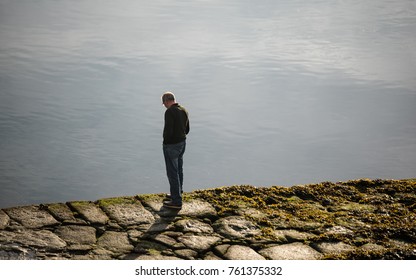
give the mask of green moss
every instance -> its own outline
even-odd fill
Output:
[[[159,201],[164,199],[166,195],[164,194],[140,194],[135,197],[141,201]]]
[[[390,256],[394,259],[394,254],[413,257],[415,253],[405,246],[399,253],[396,247],[390,245],[392,239],[401,240],[406,244],[416,244],[416,235],[414,231],[416,196],[416,180],[376,180],[362,179],[335,183],[325,182],[316,184],[287,187],[276,186],[265,188],[243,185],[193,191],[184,195],[184,202],[200,199],[210,203],[216,210],[219,218],[234,215],[241,215],[260,226],[261,232],[255,239],[279,241],[274,232],[280,229],[292,229],[316,234],[310,242],[342,242],[358,247],[366,243],[381,244],[387,251],[373,252],[363,249],[358,249],[347,253],[324,255],[328,259],[375,259]],[[137,199],[143,202],[150,201],[156,201],[160,202],[165,198],[165,194],[152,194],[148,195],[139,195],[134,198],[121,198],[100,200],[98,204],[103,205],[117,203],[133,203]],[[335,225],[344,229],[338,232],[331,230]],[[153,250],[152,246],[144,246],[149,250]]]
[[[111,205],[124,204],[132,204],[137,203],[137,200],[133,197],[116,197],[114,198],[110,198],[102,199],[97,201],[98,205],[102,207],[107,207]]]
[[[90,201],[73,201],[69,203],[71,204],[71,205],[75,207],[85,207],[91,205],[91,203],[94,203]]]
[[[385,246],[391,238],[398,238],[407,242],[416,243],[416,238],[414,230],[416,195],[416,180],[378,180],[363,179],[336,183],[325,182],[317,184],[286,187],[275,186],[268,188],[258,188],[251,186],[235,186],[206,190],[202,190],[191,193],[191,198],[200,198],[212,204],[216,209],[220,217],[243,212],[239,209],[247,208],[254,209],[265,215],[246,215],[246,218],[258,224],[263,232],[258,238],[273,239],[275,229],[294,229],[317,234],[316,241],[339,241],[356,246],[366,243],[380,243]],[[330,258],[346,259],[357,258],[376,258],[380,255],[362,250],[345,254],[331,255]],[[334,233],[328,234],[326,230],[336,225],[341,226],[353,233]]]
[[[62,203],[54,203],[52,204],[48,204],[47,206],[48,210],[53,211],[51,212],[55,212],[66,211],[68,209],[66,205]]]

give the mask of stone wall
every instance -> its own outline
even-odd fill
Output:
[[[252,186],[236,186],[196,191],[184,194],[183,208],[179,211],[162,208],[163,194],[103,199],[94,202],[84,201],[16,207],[0,210],[0,259],[162,259],[239,259],[267,260],[302,259],[416,259],[416,180],[363,180],[333,183],[327,182],[305,186],[257,188]]]

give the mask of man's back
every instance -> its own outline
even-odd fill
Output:
[[[166,110],[165,115],[165,124],[163,134],[164,144],[175,144],[186,140],[186,136],[189,132],[190,129],[188,113],[186,109],[179,104],[175,103]]]

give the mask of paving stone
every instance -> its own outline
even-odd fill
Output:
[[[217,213],[214,207],[209,203],[202,200],[195,200],[189,201],[185,201],[182,206],[181,210],[170,209],[163,207],[163,202],[160,200],[151,200],[145,201],[145,204],[150,207],[153,211],[157,212],[158,215],[166,217],[173,216],[184,216],[198,218],[212,218],[217,216]]]
[[[282,241],[290,242],[297,241],[304,241],[312,238],[316,236],[316,235],[310,233],[304,232],[300,232],[296,230],[275,230],[274,233],[275,237]]]
[[[77,219],[74,215],[74,214],[71,210],[66,204],[62,203],[57,203],[53,204],[50,204],[46,205],[47,208],[50,213],[57,219],[62,222],[74,224],[86,224],[85,220]]]
[[[85,219],[90,223],[93,224],[105,225],[109,220],[105,213],[94,203],[85,201],[80,201],[76,202],[69,202],[68,204],[73,208]]]
[[[174,253],[179,257],[183,259],[189,260],[193,260],[198,256],[198,252],[194,251],[195,250],[185,249],[181,249],[179,250],[175,250]]]
[[[229,244],[220,244],[222,245],[215,246],[213,250],[213,251],[219,255],[224,256],[226,253],[228,249],[231,245]]]
[[[203,259],[206,260],[224,260],[213,253],[214,252],[208,251],[210,252],[207,252]]]
[[[354,233],[353,231],[342,226],[333,226],[333,227],[326,229],[326,233],[329,234],[346,235],[350,235]]]
[[[96,242],[96,229],[92,227],[86,226],[71,225],[67,226],[62,226],[56,229],[55,233],[69,245],[67,249],[72,250],[90,250]]]
[[[231,245],[227,250],[223,256],[227,259],[230,260],[265,260],[265,258],[249,247],[238,245]]]
[[[142,238],[144,234],[143,232],[136,229],[132,229],[127,231],[129,239],[133,241],[133,242],[137,242]]]
[[[138,257],[134,260],[183,260],[180,258],[172,256],[156,255],[142,255]]]
[[[176,222],[175,224],[178,228],[180,231],[185,232],[200,233],[204,233],[209,234],[214,232],[213,228],[210,225],[197,220],[191,219],[184,219]]]
[[[171,248],[178,249],[184,248],[184,245],[179,242],[178,243],[175,239],[164,234],[159,234],[155,236],[154,235],[153,240],[158,242]]]
[[[368,251],[377,252],[382,252],[386,250],[386,248],[380,245],[371,243],[367,243],[367,244],[361,246],[360,248]]]
[[[100,248],[96,248],[88,253],[87,255],[78,255],[73,257],[72,259],[75,260],[113,260],[114,258],[114,252]]]
[[[149,253],[166,251],[169,247],[161,243],[148,240],[140,240],[134,249],[134,252],[142,254],[147,254]]]
[[[15,232],[7,231],[0,230],[0,245],[3,249],[4,247],[4,245],[8,243],[11,243],[16,234]]]
[[[268,259],[277,260],[317,260],[322,258],[322,254],[318,252],[312,248],[299,242],[295,242],[297,243],[293,243],[275,246],[260,250],[259,253],[263,256]]]
[[[9,218],[9,217],[4,211],[0,210],[0,230],[6,228],[8,224],[10,219]]]
[[[202,251],[208,250],[210,247],[222,239],[216,236],[207,236],[187,235],[183,235],[185,236],[178,237],[178,241],[182,242],[188,248],[199,252]]]
[[[32,250],[26,250],[22,249],[22,250],[17,249],[15,250],[0,250],[0,260],[32,260],[36,259],[36,253]]]
[[[67,246],[66,242],[53,233],[47,230],[29,230],[31,229],[17,232],[0,231],[0,244],[12,243],[12,244],[16,243],[33,248],[33,247],[46,249],[47,250],[58,250],[62,249]]]
[[[103,202],[102,209],[107,213],[109,217],[117,222],[121,226],[127,227],[128,226],[153,223],[155,220],[154,216],[147,210],[143,206],[139,201],[132,202],[132,200],[124,200],[124,202],[118,203],[114,203],[107,205]]]
[[[216,232],[226,237],[231,239],[238,238],[243,238],[252,237],[257,235],[261,233],[260,229],[256,225],[250,221],[248,221],[242,217],[238,216],[229,216],[231,217],[222,218],[216,221],[213,226],[214,226]]]
[[[249,217],[258,220],[267,218],[267,215],[263,212],[257,209],[253,208],[241,208],[237,210],[238,215],[243,216]]]
[[[155,223],[143,225],[140,229],[148,233],[152,233],[168,231],[174,229],[174,225],[173,225],[171,220],[169,220],[159,219],[154,222]]]
[[[356,248],[350,245],[349,245],[342,242],[322,242],[314,244],[313,243],[313,247],[318,251],[324,254],[336,254],[352,251]]]
[[[128,236],[126,232],[122,232],[106,231],[102,236],[98,238],[97,242],[97,246],[103,248],[103,249],[111,251],[118,254],[127,253],[131,252],[134,248],[134,247],[129,241]]]
[[[59,223],[54,217],[44,210],[40,210],[38,206],[25,206],[21,207],[9,208],[4,210],[8,215],[9,217],[23,225],[26,228],[34,229],[49,226],[53,226],[59,224]]]
[[[17,207],[0,210],[0,259],[44,259],[48,260],[63,259],[130,259],[167,260],[165,259],[195,259],[218,260],[224,259],[247,260],[263,259],[292,260],[333,258],[349,256],[341,254],[350,252],[353,258],[362,256],[380,258],[384,253],[386,258],[411,259],[416,258],[416,250],[412,246],[412,231],[401,226],[409,224],[414,218],[409,211],[401,211],[407,215],[402,216],[403,223],[390,222],[401,228],[402,235],[396,239],[380,240],[372,238],[374,231],[391,232],[362,222],[363,218],[360,214],[374,213],[375,217],[381,213],[383,218],[390,219],[387,208],[383,208],[385,195],[390,199],[386,203],[392,202],[393,196],[385,194],[380,200],[372,199],[380,204],[375,212],[370,207],[362,206],[357,210],[357,203],[344,202],[342,211],[336,214],[333,221],[337,225],[327,229],[327,221],[315,223],[313,217],[295,217],[299,213],[289,211],[289,207],[264,210],[242,207],[233,210],[236,216],[219,218],[212,205],[203,200],[193,201],[187,199],[181,211],[162,209],[162,196],[139,196],[141,203],[134,198],[125,197],[100,200],[96,202],[75,202]],[[414,196],[410,196],[397,208],[403,210],[413,210]],[[268,235],[256,237],[261,233],[260,226],[251,220],[268,221],[264,232]],[[370,192],[376,194],[380,191],[359,185],[360,193]],[[413,184],[406,187],[401,186],[399,191],[411,192],[415,188]],[[346,244],[348,239],[359,244],[368,243],[358,248]],[[282,243],[297,242],[282,245],[270,235],[274,234]],[[368,231],[368,236],[355,235],[356,229],[358,233]],[[355,185],[344,190],[349,192],[354,190]],[[303,197],[309,197],[307,193],[298,192]],[[336,206],[336,199],[328,206]],[[315,242],[308,246],[305,241]],[[305,202],[299,198],[296,203]],[[360,204],[368,201],[361,199]],[[393,203],[402,203],[399,199]],[[97,240],[96,234],[101,235]]]

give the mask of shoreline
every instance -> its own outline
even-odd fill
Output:
[[[233,186],[191,191],[184,194],[183,208],[179,211],[162,208],[163,194],[152,194],[99,199],[95,201],[80,201],[22,206],[0,209],[0,259],[17,260],[23,259],[102,260],[142,259],[159,260],[165,259],[206,260],[237,260],[250,259],[254,260],[351,259],[416,259],[416,179],[391,180],[387,179],[361,179],[343,182],[326,182],[288,187],[273,186],[269,187]]]

